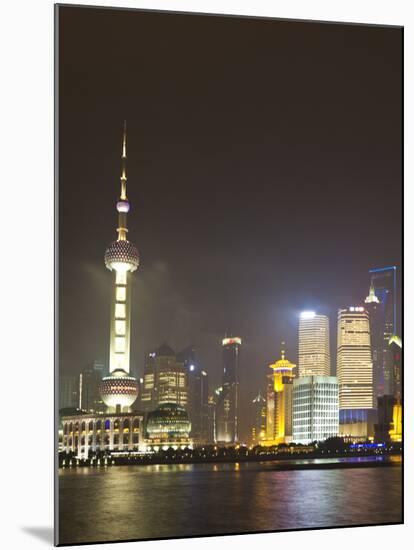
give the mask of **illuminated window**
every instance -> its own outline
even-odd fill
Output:
[[[125,319],[126,315],[126,313],[125,304],[121,304],[117,303],[116,305],[115,303],[115,317],[118,318]]]
[[[115,323],[115,331],[117,335],[119,335],[124,336],[126,331],[126,322],[123,320],[116,320]]]
[[[127,274],[125,271],[117,271],[116,274],[116,284],[121,284],[125,285],[126,284]]]
[[[120,302],[124,302],[126,299],[126,287],[122,286],[118,286],[116,289],[116,300]]]
[[[115,351],[118,352],[124,352],[125,350],[125,338],[123,337],[116,337],[115,340]]]

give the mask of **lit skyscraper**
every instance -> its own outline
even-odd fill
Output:
[[[241,339],[237,337],[224,338],[222,342],[223,350],[223,382],[222,389],[218,397],[216,407],[216,434],[217,442],[222,443],[234,443],[238,441],[239,375],[239,359],[241,344]]]
[[[384,394],[384,381],[383,358],[383,337],[383,331],[382,308],[378,297],[376,296],[374,287],[371,283],[369,294],[365,300],[365,307],[369,313],[372,356],[373,368],[373,404],[374,408],[377,408],[377,397]]]
[[[116,206],[118,217],[117,240],[111,243],[105,253],[105,265],[114,275],[110,319],[110,361],[109,370],[110,376],[103,378],[100,390],[104,402],[110,410],[127,412],[137,398],[138,390],[136,379],[129,374],[130,368],[130,327],[131,305],[131,292],[130,275],[138,268],[139,258],[137,249],[127,238],[128,233],[127,224],[127,215],[130,209],[130,204],[127,197],[126,152],[126,123],[124,125],[122,152],[121,190]]]
[[[305,311],[300,315],[299,328],[299,349],[298,358],[299,376],[326,376],[330,375],[330,358],[329,335],[329,318],[324,315],[318,315],[312,311]]]
[[[292,394],[295,365],[285,358],[284,342],[282,342],[281,359],[268,366],[273,371],[268,375],[267,396],[266,429],[266,444],[276,444],[289,442],[292,437]]]
[[[373,426],[372,422],[373,400],[373,373],[369,316],[368,311],[363,307],[358,306],[338,310],[337,364],[337,372],[339,387],[340,431],[341,435],[358,436],[363,437],[369,435]]]
[[[392,355],[388,343],[393,334],[398,334],[396,290],[397,291],[397,266],[389,266],[389,267],[370,269],[370,285],[374,289],[375,294],[379,301],[377,309],[376,322],[377,326],[376,329],[380,334],[378,343],[375,338],[373,344],[374,360],[375,367],[375,356],[378,357],[379,364],[377,368],[378,372],[378,394],[391,394],[392,362]]]
[[[323,441],[330,437],[338,436],[339,428],[338,377],[326,376],[308,376],[298,378],[293,381],[293,441],[296,443],[308,444],[314,441]]]
[[[177,360],[174,350],[164,343],[160,348],[153,352],[148,353],[146,357],[144,374],[143,391],[141,399],[141,403],[144,411],[152,411],[161,405],[170,404],[178,405],[186,409],[188,408],[188,373],[183,363]]]

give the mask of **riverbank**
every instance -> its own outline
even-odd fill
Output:
[[[231,456],[215,456],[183,460],[181,456],[179,461],[175,458],[141,455],[117,456],[113,454],[102,458],[81,459],[73,458],[64,460],[59,464],[59,468],[66,468],[87,467],[96,468],[114,466],[127,466],[170,465],[175,464],[179,465],[192,464],[236,464],[253,462],[275,462],[275,469],[316,469],[323,468],[362,467],[393,466],[402,464],[402,453],[371,454],[359,453],[313,453],[289,455],[280,453],[269,455],[245,455],[237,457]]]

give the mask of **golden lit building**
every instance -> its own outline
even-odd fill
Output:
[[[290,442],[292,438],[292,396],[294,373],[295,365],[285,358],[284,342],[282,342],[281,359],[270,365],[272,372],[268,375],[267,398],[266,437],[265,445],[272,445]]]

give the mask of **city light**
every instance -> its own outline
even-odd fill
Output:
[[[315,317],[316,313],[313,311],[303,311],[300,316],[303,319],[311,319]]]

